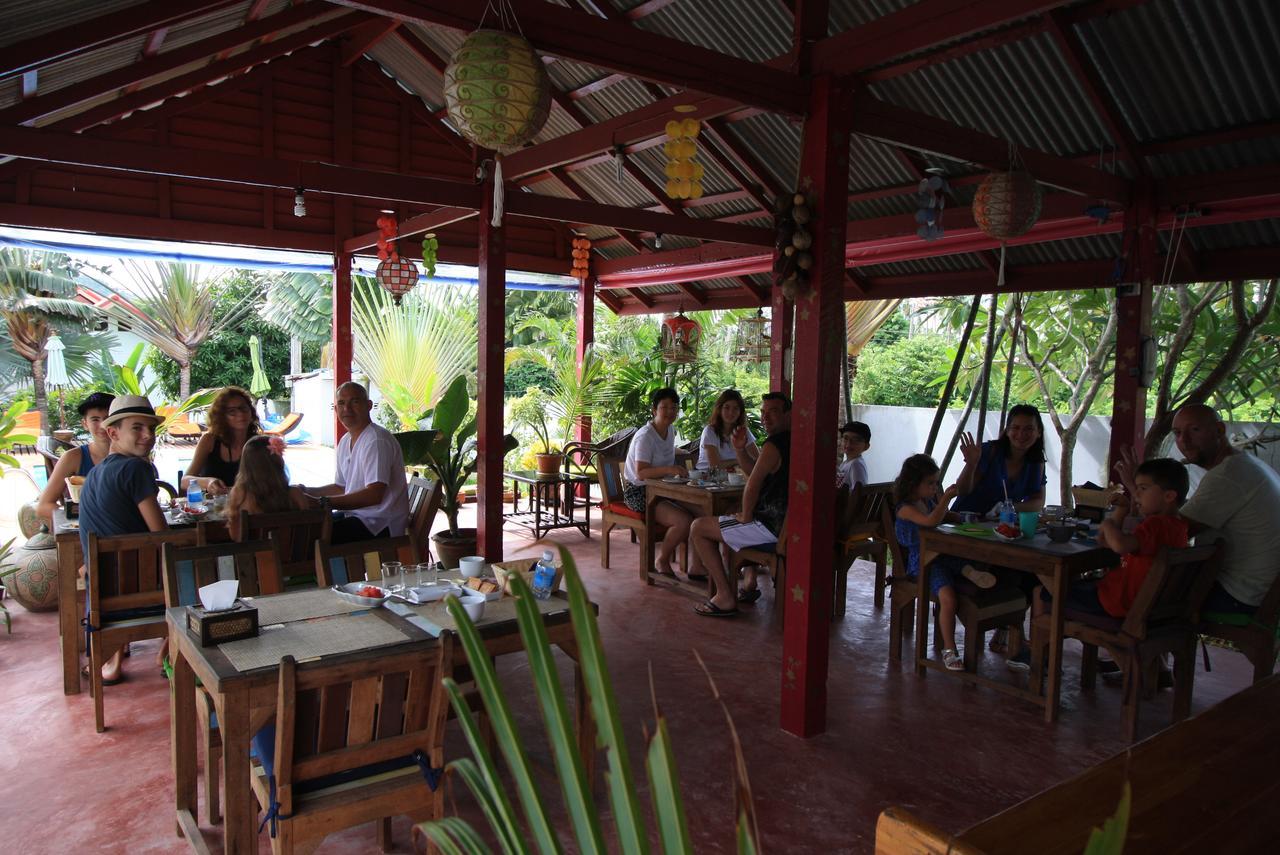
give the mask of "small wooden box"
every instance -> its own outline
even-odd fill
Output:
[[[497,578],[503,583],[504,593],[512,594],[509,579],[512,574],[518,573],[522,575],[526,583],[532,587],[533,570],[538,560],[530,558],[496,563],[492,564]],[[556,576],[552,586],[552,592],[559,591],[564,569],[557,567]]]
[[[188,627],[191,632],[199,636],[201,647],[213,646],[221,643],[255,637],[259,634],[258,617],[257,609],[237,600],[233,608],[214,612],[207,612],[200,606],[187,606]]]

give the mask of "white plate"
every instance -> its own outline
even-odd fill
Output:
[[[479,591],[464,584],[461,586],[463,593],[484,597],[486,601],[495,601],[501,598],[503,592],[502,587],[502,582],[492,577],[484,576],[478,578],[498,585],[497,590],[487,594],[483,594]]]
[[[372,607],[381,606],[390,596],[384,589],[378,588],[383,591],[382,597],[369,597],[361,596],[357,592],[372,583],[362,582],[354,582],[342,585],[338,585],[331,588],[339,597],[354,604]]]
[[[1012,537],[1006,536],[997,530],[993,529],[992,532],[996,537],[1004,541],[1009,542],[1025,539],[1021,532],[1016,536]]]
[[[667,476],[662,479],[663,482],[676,484],[679,483],[685,483],[689,481],[689,479],[684,477],[676,476]]]
[[[407,598],[410,602],[427,603],[441,600],[447,595],[461,596],[461,589],[457,584],[442,581],[431,585],[427,585],[410,588],[406,593]]]

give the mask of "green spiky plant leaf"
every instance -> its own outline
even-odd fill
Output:
[[[1105,821],[1102,827],[1093,829],[1085,849],[1084,855],[1122,855],[1127,835],[1131,809],[1131,790],[1130,783],[1126,781],[1115,813]]]

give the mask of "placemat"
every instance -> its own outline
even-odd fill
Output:
[[[276,595],[246,598],[258,611],[259,626],[286,623],[355,612],[367,609],[368,606],[347,602],[328,589],[310,589]]]
[[[218,647],[237,670],[243,672],[277,665],[283,656],[289,655],[300,661],[404,642],[410,637],[375,614],[369,613],[290,623],[274,628],[263,629],[258,637],[223,644]]]
[[[442,630],[456,631],[457,627],[455,622],[442,601],[421,605],[412,605],[400,603],[389,604],[393,611],[407,618],[416,625],[437,637]],[[514,597],[505,596],[498,600],[486,603],[484,613],[476,625],[482,627],[491,624],[516,620],[516,609]],[[544,615],[569,611],[568,600],[553,597],[545,600],[536,600],[539,612]]]

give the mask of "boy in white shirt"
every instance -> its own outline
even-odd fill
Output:
[[[866,464],[861,456],[870,448],[871,434],[869,426],[859,421],[851,421],[843,426],[840,432],[841,448],[845,459],[837,466],[837,487],[846,486],[851,490],[858,484],[865,484],[869,481]]]

